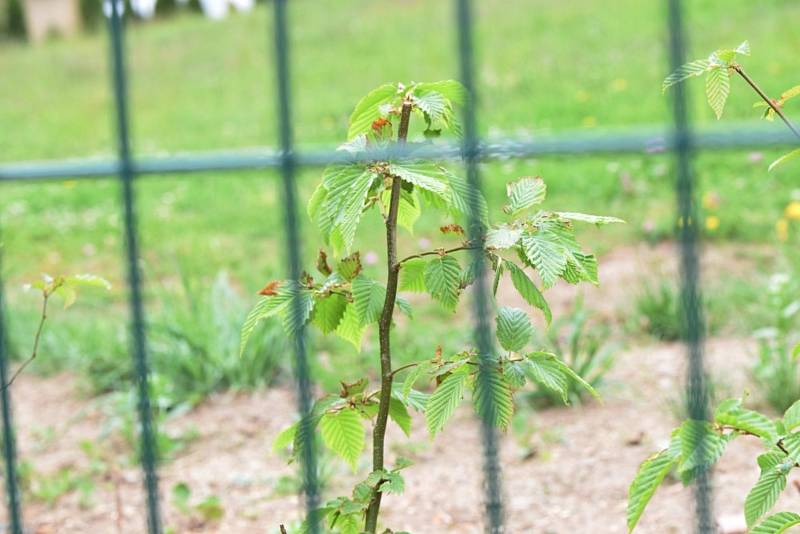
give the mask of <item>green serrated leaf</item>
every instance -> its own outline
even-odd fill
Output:
[[[725,437],[716,432],[709,422],[688,419],[681,425],[679,435],[681,451],[681,461],[679,468],[684,481],[688,483],[692,479],[700,472],[710,469],[722,456],[728,441]]]
[[[560,395],[565,404],[569,403],[568,392],[569,394],[569,378],[563,371],[556,358],[553,354],[541,352],[536,352],[526,355],[526,360],[523,368],[530,379],[547,389]]]
[[[777,431],[774,422],[764,415],[754,411],[742,408],[740,402],[722,403],[717,410],[715,416],[715,420],[718,424],[730,427],[734,429],[750,433],[762,438],[770,444],[774,444],[778,440]]]
[[[240,357],[243,354],[249,339],[259,322],[278,313],[288,304],[289,300],[285,295],[278,295],[262,297],[251,310],[247,316],[241,330],[240,347]]]
[[[336,271],[345,281],[351,281],[362,271],[362,266],[359,251],[339,260],[336,266]]]
[[[508,269],[514,287],[527,303],[541,310],[543,313],[548,324],[552,322],[552,313],[546,300],[543,295],[527,275],[524,270],[512,262],[504,260],[503,264]]]
[[[546,183],[539,177],[524,177],[507,185],[507,195],[509,199],[509,203],[503,210],[513,217],[527,209],[543,202],[546,196]]]
[[[615,217],[594,215],[572,212],[556,212],[556,214],[563,219],[574,221],[583,222],[598,225],[597,226],[615,223],[625,223],[625,221]]]
[[[785,487],[787,482],[786,474],[780,467],[776,467],[761,474],[758,481],[748,494],[745,500],[744,509],[746,522],[748,527],[752,527],[756,522],[760,518],[774,506]]]
[[[629,533],[633,531],[643,512],[656,490],[676,463],[678,459],[669,449],[665,449],[644,461],[640,466],[636,475],[629,488],[628,495],[627,518],[627,525]]]
[[[442,255],[430,260],[425,267],[424,276],[425,285],[432,297],[443,305],[447,310],[454,311],[459,299],[461,276],[461,270],[458,261],[453,256],[447,255]]]
[[[795,463],[800,463],[800,433],[792,433],[782,439],[783,446],[790,459]]]
[[[502,375],[494,365],[487,365],[480,368],[476,377],[473,398],[476,411],[481,418],[491,422],[502,430],[507,429],[513,415],[513,401],[510,388],[503,374]]]
[[[527,315],[524,311],[516,308],[508,307],[501,307],[498,311],[496,319],[497,328],[496,333],[498,340],[503,348],[508,351],[517,352],[521,351],[530,340],[533,335],[533,328]]]
[[[730,81],[728,67],[726,66],[712,68],[709,72],[706,79],[706,94],[708,102],[714,111],[717,119],[721,119],[726,102],[730,92]]]
[[[439,167],[433,164],[422,163],[420,164],[393,164],[389,165],[389,173],[400,178],[404,181],[431,192],[438,195],[443,196],[448,195],[448,185],[445,179],[443,170]]]
[[[362,325],[366,325],[377,321],[381,314],[383,309],[386,297],[386,289],[379,283],[360,274],[352,281],[352,288],[353,302],[359,319]]]
[[[350,408],[345,408],[335,412],[325,412],[320,421],[320,429],[323,441],[326,446],[345,460],[355,472],[358,459],[365,446],[364,428],[361,417],[357,410]]]
[[[766,518],[757,526],[750,530],[750,534],[781,534],[793,526],[800,525],[800,515],[792,512],[779,512]]]
[[[680,67],[674,72],[665,78],[662,85],[662,90],[665,91],[670,87],[689,78],[702,75],[710,69],[711,65],[707,59],[700,59],[685,64]]]
[[[434,436],[441,431],[445,424],[453,414],[463,397],[465,387],[468,374],[463,372],[454,372],[442,381],[428,399],[425,408],[426,423],[429,433]]]
[[[522,238],[522,248],[528,261],[535,267],[541,278],[545,288],[552,287],[565,270],[567,266],[568,258],[557,236],[550,232],[544,231],[524,232]]]

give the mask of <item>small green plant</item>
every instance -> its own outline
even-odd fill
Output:
[[[41,338],[48,315],[48,306],[51,298],[55,295],[62,298],[64,309],[71,307],[77,299],[79,290],[86,287],[97,287],[110,290],[111,286],[109,282],[102,278],[94,275],[84,274],[83,275],[51,277],[45,274],[42,279],[29,284],[26,288],[40,290],[42,297],[42,304],[37,328],[34,336],[33,347],[29,356],[20,366],[3,387],[11,387],[20,374],[36,359],[38,352]]]
[[[197,517],[205,523],[219,521],[224,515],[225,511],[218,496],[212,495],[207,497],[201,501],[193,504],[191,501],[192,493],[191,489],[186,482],[181,482],[174,485],[172,489],[172,500],[173,504],[178,511],[187,516],[193,517]]]
[[[411,318],[411,306],[397,291],[426,293],[446,310],[455,312],[461,296],[475,281],[479,271],[474,261],[457,259],[460,252],[476,253],[494,274],[493,293],[505,273],[524,300],[551,321],[551,311],[542,293],[525,269],[535,270],[545,290],[561,279],[571,283],[598,282],[596,257],[582,249],[575,237],[575,223],[603,224],[621,222],[618,218],[541,210],[547,187],[541,178],[525,177],[508,185],[503,222],[490,225],[487,202],[465,180],[442,166],[423,159],[368,161],[358,158],[352,163],[329,165],[308,204],[308,211],[338,261],[331,262],[325,250],[320,250],[315,275],[305,272],[299,280],[275,280],[266,285],[242,329],[242,351],[260,320],[279,316],[291,338],[307,323],[341,337],[360,351],[365,332],[371,324],[378,323],[380,385],[372,388],[367,378],[343,384],[339,393],[317,399],[309,420],[291,425],[276,437],[276,448],[292,447],[293,457],[299,457],[308,440],[300,430],[312,429],[320,434],[322,442],[357,471],[365,445],[365,421],[373,422],[371,470],[349,495],[329,500],[316,514],[328,530],[343,534],[376,533],[382,496],[404,491],[402,472],[411,462],[397,457],[390,468],[386,461],[386,430],[390,418],[406,434],[411,433],[411,410],[424,413],[430,436],[440,433],[466,394],[470,392],[476,410],[505,430],[514,412],[513,394],[529,380],[557,393],[566,402],[575,382],[594,394],[594,388],[555,354],[527,349],[534,332],[526,311],[499,305],[496,318],[496,337],[502,350],[481,356],[471,346],[447,355],[438,350],[432,358],[393,368],[391,337],[396,308]],[[384,84],[370,93],[355,106],[343,151],[360,157],[369,148],[403,145],[412,152],[446,131],[460,132],[455,109],[468,97],[461,85],[453,80],[430,83]],[[383,217],[386,233],[385,261],[387,269],[385,284],[365,275],[358,252],[352,252],[363,212],[377,209]],[[449,217],[441,232],[459,243],[401,256],[397,246],[398,227],[411,231],[425,206]],[[412,115],[421,119],[420,143],[409,137]],[[464,222],[478,219],[481,227],[466,235]],[[414,388],[418,382],[433,383],[430,395]],[[486,380],[475,380],[480,367]],[[296,309],[300,308],[302,324],[297,323]]]
[[[676,287],[671,283],[663,281],[657,285],[646,283],[636,298],[635,305],[635,316],[639,323],[637,327],[659,340],[666,341],[672,341],[680,339],[682,331],[680,320],[679,306],[680,298]]]
[[[764,108],[763,118],[772,121],[776,115],[800,139],[800,131],[785,115],[783,108],[788,101],[800,95],[800,84],[783,92],[778,99],[770,98],[763,90],[746,72],[737,59],[741,56],[749,56],[751,52],[749,41],[745,41],[734,49],[719,49],[713,52],[705,59],[698,59],[685,64],[680,67],[663,81],[662,88],[665,92],[669,88],[692,77],[705,76],[706,95],[708,103],[714,111],[717,119],[721,118],[730,92],[730,78],[732,73],[740,76],[762,100],[754,103],[754,108]],[[796,149],[776,160],[768,167],[770,171],[780,165],[800,156],[800,149]]]
[[[569,314],[554,320],[544,335],[538,334],[539,343],[552,353],[560,355],[573,370],[596,390],[604,385],[606,376],[614,364],[614,354],[608,342],[610,334],[607,325],[589,324],[589,314],[584,305],[583,300],[579,299]],[[531,400],[536,404],[556,405],[562,402],[561,394],[544,387],[538,387],[536,391],[530,393]],[[578,381],[570,378],[567,396],[571,403],[579,402],[586,397],[587,391]]]
[[[750,436],[760,439],[765,451],[756,458],[761,475],[745,499],[744,512],[749,534],[779,534],[791,527],[800,524],[800,515],[792,512],[780,512],[762,519],[772,508],[787,485],[788,474],[800,464],[800,400],[791,405],[781,418],[773,420],[758,412],[745,409],[741,399],[730,399],[719,403],[712,422],[688,419],[672,433],[669,446],[644,461],[630,487],[627,514],[628,531],[633,531],[649,501],[658,487],[673,469],[685,484],[689,484],[701,473],[710,469],[722,456],[728,443],[741,436]]]
[[[795,278],[787,274],[774,274],[770,280],[767,293],[768,306],[773,317],[771,326],[756,331],[755,335],[758,342],[758,358],[752,370],[753,377],[768,404],[774,409],[782,412],[800,398],[800,365],[796,358],[792,356],[792,349],[797,339],[797,326],[800,315],[800,288]]]

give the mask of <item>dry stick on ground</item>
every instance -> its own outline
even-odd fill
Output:
[[[49,297],[49,293],[44,293],[41,315],[37,330],[35,335],[33,348],[30,356],[16,371],[5,386],[2,387],[7,388],[11,387],[17,378],[24,370],[37,356],[39,344],[44,325],[47,318],[47,309]]]
[[[779,105],[764,92],[747,73],[743,70],[741,66],[737,64],[733,64],[731,67],[734,71],[738,73],[764,101],[783,121],[790,130],[800,139],[800,131],[785,115]]]
[[[388,214],[385,221],[386,229],[387,261],[388,269],[385,302],[379,321],[379,332],[381,379],[381,386],[378,412],[373,433],[373,472],[384,469],[384,447],[393,378],[391,363],[390,331],[397,292],[400,265],[397,261],[397,222],[400,196],[402,183],[399,177],[393,177]],[[376,530],[382,495],[378,490],[380,481],[375,489],[373,496],[366,513],[365,524],[365,531],[374,534]],[[411,101],[405,100],[403,103],[398,131],[398,145],[406,144],[412,105]]]

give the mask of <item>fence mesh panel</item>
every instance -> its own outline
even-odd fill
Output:
[[[274,51],[277,101],[278,150],[259,153],[211,153],[151,159],[136,159],[130,152],[122,1],[106,0],[111,48],[111,68],[117,131],[117,159],[113,161],[78,161],[43,163],[21,163],[0,165],[0,182],[29,181],[71,177],[93,179],[116,175],[120,180],[129,285],[131,352],[136,378],[142,466],[147,507],[146,521],[149,534],[161,534],[155,434],[149,391],[145,325],[140,274],[134,184],[136,176],[173,172],[195,173],[245,169],[279,169],[282,179],[288,278],[299,280],[302,265],[295,179],[297,168],[341,161],[343,153],[334,151],[298,152],[293,149],[291,105],[288,0],[272,0],[274,23]],[[674,156],[679,219],[687,222],[695,217],[695,190],[691,156],[696,150],[779,145],[794,142],[789,134],[758,129],[738,130],[736,134],[715,130],[695,131],[691,128],[685,85],[676,86],[673,97],[673,127],[660,131],[626,131],[603,135],[574,135],[490,143],[480,140],[476,125],[472,12],[472,0],[453,0],[453,18],[458,30],[458,51],[461,80],[471,96],[464,110],[464,135],[460,146],[437,146],[414,156],[464,161],[469,185],[480,190],[479,161],[497,158],[522,158],[555,154],[576,154],[673,151]],[[700,295],[697,225],[684,224],[679,229],[683,312],[685,318],[688,367],[686,386],[689,418],[706,421],[709,412],[703,364],[704,321]],[[498,534],[504,531],[501,478],[496,431],[488,417],[482,417],[485,517],[485,532]],[[0,390],[6,491],[9,529],[14,534],[23,534],[12,409],[9,389],[3,386]],[[306,344],[302,328],[294,343],[294,366],[299,411],[306,435],[313,438],[309,419],[312,403],[312,380]],[[484,278],[478,275],[474,303],[474,339],[482,359],[478,380],[483,380],[492,350],[489,301]],[[315,446],[306,446],[301,459],[302,479],[310,533],[322,532],[314,513],[320,502]],[[674,69],[685,61],[682,0],[665,0],[671,65]],[[695,482],[696,533],[714,532],[710,476],[704,472]],[[0,382],[6,384],[9,352],[4,317],[2,285],[0,281]],[[402,146],[366,154],[369,159],[402,158],[408,154]],[[481,239],[481,226],[477,216],[472,216],[469,231],[471,239]],[[299,299],[294,299],[291,308],[296,324],[302,323]],[[483,256],[477,252],[472,259],[482,266]],[[485,406],[481,415],[490,415],[493,407]],[[471,206],[472,215],[477,215],[477,206]]]

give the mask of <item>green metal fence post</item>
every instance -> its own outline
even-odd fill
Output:
[[[117,125],[117,135],[119,160],[118,173],[122,188],[122,201],[123,205],[131,322],[131,342],[138,400],[138,413],[140,424],[141,461],[143,469],[147,508],[147,526],[149,534],[161,534],[158,482],[156,469],[157,453],[149,392],[145,326],[141,289],[141,277],[139,267],[138,239],[135,207],[134,174],[130,150],[129,129],[127,110],[127,89],[125,75],[122,8],[122,0],[106,0],[110,5],[110,31],[112,50],[113,84]]]
[[[678,229],[680,245],[682,309],[684,318],[684,334],[688,355],[688,366],[686,390],[688,401],[688,417],[694,421],[705,422],[709,418],[708,398],[705,381],[703,346],[705,327],[699,283],[699,270],[697,216],[692,157],[695,149],[688,108],[687,84],[678,84],[673,89],[674,152],[676,172],[676,190],[680,223]],[[711,476],[709,470],[703,469],[694,481],[695,513],[695,531],[699,534],[709,534],[716,531],[712,508]],[[670,60],[673,71],[685,63],[685,37],[683,25],[683,6],[681,0],[668,0],[668,15],[670,38]],[[701,431],[697,439],[701,459],[706,457],[705,425],[700,424]]]
[[[2,432],[7,508],[10,534],[23,534],[21,507],[17,474],[15,429],[13,424],[12,407],[9,388],[4,385],[8,383],[8,361],[9,357],[7,327],[6,329],[2,275],[2,262],[4,251],[2,236],[0,231],[0,410],[2,410]]]

